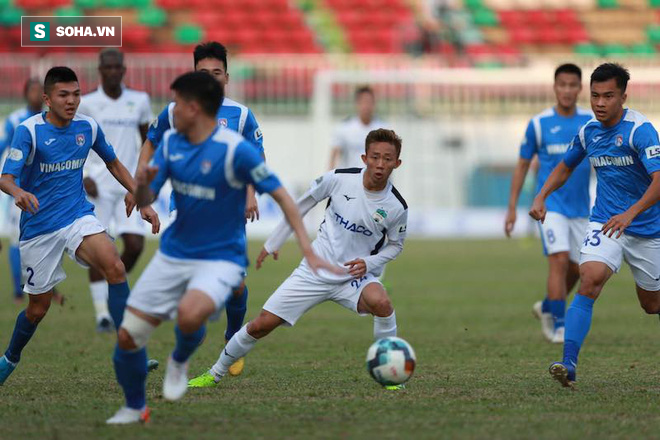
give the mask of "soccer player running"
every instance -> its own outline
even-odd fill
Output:
[[[556,167],[535,199],[529,215],[543,222],[547,214],[546,199],[567,181],[574,169],[587,157],[596,170],[598,184],[596,200],[581,250],[580,265],[580,286],[567,312],[563,361],[550,365],[550,374],[564,386],[572,386],[575,381],[579,352],[590,328],[594,303],[610,277],[620,269],[623,259],[630,266],[636,285],[637,296],[641,306],[648,314],[660,314],[660,203],[660,144],[657,132],[648,119],[635,110],[624,108],[629,72],[619,64],[605,63],[596,68],[591,76],[591,106],[596,116],[579,131],[564,158]]]
[[[171,87],[175,93],[174,122],[176,130],[167,131],[154,157],[154,167],[140,167],[138,171],[138,190],[136,200],[139,206],[146,206],[152,202],[168,178],[172,184],[178,213],[173,223],[164,233],[158,250],[138,281],[129,299],[125,317],[118,334],[118,343],[114,356],[115,371],[126,398],[126,404],[106,423],[111,424],[126,424],[147,420],[149,416],[145,393],[146,365],[146,344],[152,332],[159,323],[176,315],[176,346],[169,359],[163,386],[163,397],[168,400],[179,400],[186,393],[188,360],[204,338],[206,320],[223,306],[243,280],[248,262],[245,241],[245,221],[246,185],[251,184],[261,193],[268,192],[280,206],[295,231],[306,260],[314,271],[323,268],[337,274],[345,270],[321,260],[312,249],[294,201],[267,167],[257,149],[239,134],[217,125],[217,112],[223,97],[223,85],[206,73],[193,72],[182,75],[173,82]]]
[[[124,266],[113,243],[93,213],[93,205],[87,201],[84,191],[82,169],[91,148],[105,161],[109,171],[128,191],[135,192],[136,184],[130,173],[117,158],[111,145],[107,143],[103,131],[93,118],[77,113],[80,97],[80,87],[75,73],[67,67],[53,67],[47,72],[44,83],[44,100],[49,109],[29,118],[19,125],[14,135],[11,148],[0,178],[0,190],[12,196],[23,211],[20,224],[20,247],[22,271],[26,281],[24,289],[30,295],[27,308],[18,315],[9,346],[0,360],[0,386],[4,383],[20,361],[21,352],[48,311],[53,295],[52,288],[67,277],[61,266],[64,252],[84,267],[92,266],[101,272],[109,284],[109,308],[114,321],[121,322],[129,290]],[[142,209],[142,215],[158,230],[158,218],[152,208]],[[20,188],[15,182],[20,177]]]
[[[559,343],[564,342],[566,297],[574,287],[579,277],[579,250],[587,227],[590,205],[589,184],[591,168],[587,161],[577,167],[565,186],[548,198],[548,213],[540,228],[544,252],[548,260],[547,294],[543,300],[534,303],[533,314],[541,320],[542,333],[550,342]],[[555,71],[553,88],[557,101],[556,105],[534,116],[529,123],[520,150],[520,156],[513,176],[505,225],[505,235],[510,237],[516,223],[516,208],[521,190],[534,156],[538,156],[539,165],[537,185],[537,193],[544,184],[555,166],[560,163],[571,141],[581,127],[592,118],[592,112],[577,106],[578,97],[582,89],[582,73],[580,68],[573,64],[562,64]]]
[[[241,329],[228,343],[215,365],[207,372],[189,382],[190,387],[214,387],[227,372],[234,359],[245,356],[259,340],[281,325],[293,326],[301,316],[313,307],[325,301],[333,301],[359,314],[370,314],[374,316],[374,339],[397,335],[397,327],[395,313],[387,293],[378,278],[386,264],[397,257],[402,250],[407,228],[407,203],[388,179],[394,170],[400,166],[401,139],[392,130],[378,129],[367,134],[362,160],[367,169],[358,168],[338,169],[327,173],[313,182],[311,187],[298,201],[298,208],[303,216],[324,199],[329,199],[317,238],[312,246],[319,255],[339,266],[346,266],[350,271],[340,275],[311,271],[308,262],[303,261],[266,302],[259,316]],[[265,244],[257,260],[257,270],[271,253],[276,260],[279,249],[292,231],[282,222]]]
[[[217,114],[217,124],[231,129],[244,136],[246,140],[253,144],[260,154],[264,155],[262,132],[251,110],[242,104],[225,97],[222,102]],[[223,45],[217,42],[209,42],[196,46],[193,53],[195,70],[205,72],[213,76],[223,87],[227,85],[229,80],[227,57],[227,50]],[[166,106],[150,127],[140,154],[139,164],[146,166],[152,157],[156,148],[161,141],[165,132],[173,126],[175,102]],[[233,297],[226,303],[227,325],[225,336],[226,342],[242,327],[247,308],[248,288],[243,282],[234,292]],[[259,211],[254,188],[249,184],[247,188],[245,217],[251,221],[259,220]],[[230,370],[230,374],[236,376],[241,374],[244,368],[244,359],[237,359]],[[174,212],[176,205],[172,196],[170,207],[170,211]]]
[[[355,94],[356,115],[345,119],[335,130],[332,141],[332,146],[329,169],[356,167],[362,167],[363,165],[361,157],[364,151],[364,141],[369,132],[381,128],[389,128],[385,122],[375,116],[376,104],[374,90],[368,86],[362,86],[356,89]]]
[[[102,50],[99,56],[99,71],[101,82],[97,90],[82,97],[79,112],[94,118],[99,124],[120,161],[133,175],[137,168],[139,149],[138,139],[145,141],[149,124],[153,119],[149,97],[146,93],[130,89],[122,83],[126,70],[124,63],[124,54],[115,47]],[[85,177],[83,181],[89,199],[95,206],[95,214],[102,225],[109,229],[112,222],[114,226],[114,233],[122,238],[124,244],[121,259],[128,274],[132,270],[144,248],[145,224],[137,211],[132,212],[128,218],[123,201],[126,191],[107,171],[105,164],[97,154],[91,153],[84,169]],[[108,285],[99,271],[89,268],[90,289],[96,314],[97,332],[112,332],[114,324],[107,309]]]
[[[27,106],[19,109],[11,113],[7,118],[5,122],[4,135],[0,140],[0,156],[5,157],[11,145],[12,139],[17,128],[23,121],[36,114],[42,112],[42,102],[43,88],[40,81],[35,78],[29,78],[24,85],[23,93]],[[18,304],[22,303],[24,299],[22,284],[20,254],[18,243],[20,216],[20,210],[13,202],[8,206],[7,217],[10,230],[10,246],[8,251],[10,270],[12,278],[14,302]]]

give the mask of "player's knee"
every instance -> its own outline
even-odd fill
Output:
[[[371,307],[373,315],[381,317],[386,317],[390,316],[393,312],[393,307],[390,300],[387,296],[383,296],[382,298],[378,298]]]
[[[125,267],[122,261],[117,257],[104,268],[106,279],[109,284],[115,284],[123,282],[126,280],[126,274]]]
[[[267,335],[280,325],[282,321],[279,317],[263,310],[260,315],[255,319],[248,323],[247,331],[249,335],[257,339],[259,339]]]
[[[182,311],[180,308],[177,319],[177,324],[179,328],[184,334],[188,334],[196,332],[202,325],[205,321],[204,317],[200,313],[196,313],[193,311]]]
[[[602,275],[597,272],[589,270],[580,270],[580,293],[584,295],[589,297],[596,296],[600,293],[608,277]]]
[[[118,344],[121,349],[130,350],[140,349],[146,346],[147,343],[156,326],[145,319],[135,314],[129,308],[125,312],[121,326],[118,332]]]
[[[130,258],[137,259],[144,249],[144,237],[136,235],[124,235],[124,254]]]
[[[660,314],[660,303],[656,302],[643,302],[645,303],[641,303],[641,306],[646,313],[649,314]]]

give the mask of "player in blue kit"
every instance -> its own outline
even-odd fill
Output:
[[[168,178],[171,182],[179,211],[173,223],[163,234],[160,248],[139,279],[129,299],[124,319],[118,334],[118,343],[114,356],[115,371],[126,398],[126,404],[106,423],[111,424],[127,424],[146,420],[149,416],[145,393],[146,365],[146,343],[158,323],[176,316],[176,346],[169,359],[163,386],[163,397],[168,400],[179,400],[186,393],[188,360],[204,337],[206,320],[222,307],[243,280],[247,264],[245,221],[246,185],[251,184],[260,192],[268,192],[280,206],[295,232],[306,260],[313,270],[325,269],[338,274],[340,269],[320,259],[312,249],[295,203],[268,168],[256,148],[235,131],[218,126],[216,115],[223,97],[223,86],[206,73],[193,71],[178,78],[171,84],[175,94],[174,120],[176,130],[168,130],[154,156],[154,167],[139,167],[137,175],[139,187],[135,198],[139,206],[146,206],[152,202]]]
[[[533,313],[540,319],[544,336],[551,342],[564,343],[565,300],[579,278],[579,250],[587,227],[590,201],[589,186],[591,167],[585,162],[578,166],[564,187],[548,198],[548,213],[544,223],[540,225],[543,248],[549,264],[546,298],[534,304]],[[582,71],[575,64],[563,64],[555,70],[554,89],[557,105],[538,114],[529,123],[520,150],[520,156],[514,173],[505,224],[505,233],[509,238],[516,222],[516,207],[523,184],[533,158],[537,154],[539,162],[537,193],[543,185],[553,169],[562,159],[571,141],[580,128],[592,118],[592,113],[577,106],[577,101],[581,88]]]
[[[25,120],[34,115],[42,112],[42,101],[43,89],[40,81],[35,78],[31,78],[26,81],[24,88],[24,96],[28,105],[11,113],[5,121],[4,134],[0,141],[0,157],[4,153],[8,152],[16,128]],[[23,296],[20,257],[20,253],[18,245],[18,236],[20,217],[20,209],[12,203],[9,207],[7,214],[11,235],[10,247],[8,252],[10,268],[14,290],[14,299],[17,304],[23,302]]]
[[[611,276],[619,270],[624,259],[630,267],[636,284],[637,295],[641,306],[648,314],[660,314],[660,203],[660,143],[657,132],[648,119],[638,112],[623,107],[627,97],[626,90],[629,77],[628,71],[618,64],[606,63],[595,69],[591,76],[591,106],[596,116],[579,131],[562,161],[551,174],[535,200],[530,212],[533,218],[543,221],[547,211],[545,200],[568,180],[574,169],[587,157],[596,171],[598,182],[596,200],[581,251],[580,264],[580,287],[566,314],[566,329],[563,361],[551,364],[550,370],[551,376],[565,386],[572,386],[576,379],[576,370],[579,351],[590,328],[594,302]]]
[[[244,136],[246,140],[255,145],[262,157],[264,153],[262,132],[251,110],[242,104],[225,97],[217,113],[217,124],[231,129]],[[218,42],[209,42],[197,46],[193,53],[195,70],[209,73],[225,87],[229,80],[226,48]],[[173,126],[175,102],[166,106],[149,128],[148,134],[140,155],[140,163],[146,166],[163,137],[164,133]],[[226,304],[227,324],[225,336],[227,342],[242,326],[247,309],[248,290],[244,283],[235,292],[231,300]],[[251,221],[259,218],[259,211],[254,189],[250,184],[247,189],[245,218]],[[230,370],[230,374],[234,376],[241,374],[244,367],[244,359],[237,360]],[[174,211],[177,207],[173,196],[170,203],[170,211]]]
[[[81,265],[94,267],[102,273],[109,283],[109,307],[114,319],[121,321],[129,289],[124,268],[114,245],[93,213],[93,205],[87,201],[83,185],[83,167],[91,148],[103,159],[112,175],[129,191],[133,192],[137,186],[130,173],[116,157],[113,148],[106,141],[103,131],[92,118],[76,113],[80,100],[80,87],[75,73],[67,67],[54,67],[48,71],[44,83],[44,100],[49,110],[30,117],[17,127],[0,180],[0,189],[14,198],[17,206],[23,210],[20,222],[20,247],[22,270],[25,280],[24,291],[30,294],[27,308],[19,314],[9,346],[0,360],[0,385],[4,383],[19,362],[22,350],[35,332],[38,324],[45,316],[51,303],[53,287],[67,277],[61,266],[64,252]],[[152,223],[155,231],[158,227],[158,218],[153,210],[148,207],[142,210],[142,217]],[[20,178],[20,187],[15,184]]]

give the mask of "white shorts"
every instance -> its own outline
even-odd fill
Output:
[[[8,208],[7,216],[10,242],[11,245],[16,245],[19,243],[20,227],[20,219],[22,211],[19,207],[15,205],[13,198],[10,198],[10,202]]]
[[[221,309],[228,298],[241,283],[245,276],[245,268],[235,263],[227,261],[182,259],[169,257],[158,250],[138,280],[129,297],[127,305],[163,320],[172,319],[176,316],[179,302],[187,290],[200,290],[212,299],[216,306],[216,310]]]
[[[660,238],[645,238],[624,234],[619,239],[615,238],[616,232],[611,238],[601,233],[603,223],[590,222],[581,252],[580,264],[593,261],[605,263],[615,273],[619,271],[624,259],[630,267],[636,284],[643,289],[649,291],[660,291]]]
[[[588,218],[569,218],[556,212],[547,212],[544,223],[540,224],[541,237],[545,255],[551,255],[562,252],[569,252],[569,259],[577,264],[580,260],[580,250],[588,223]]]
[[[382,285],[378,278],[369,274],[359,280],[355,279],[337,284],[332,284],[318,279],[305,266],[301,265],[289,276],[269,298],[264,305],[263,309],[276,315],[285,321],[287,325],[293,326],[301,316],[313,307],[325,301],[333,301],[358,314],[358,302],[363,289],[371,283],[377,283]]]
[[[101,223],[112,232],[114,236],[120,236],[124,234],[132,234],[144,236],[147,222],[142,219],[140,214],[135,208],[127,219],[124,201],[125,194],[120,194],[108,192],[99,192],[99,196],[95,198],[88,197],[88,199],[95,207],[95,214]]]
[[[76,257],[76,252],[85,237],[103,232],[106,228],[92,215],[87,215],[78,219],[71,224],[59,230],[32,238],[28,240],[20,241],[19,245],[23,280],[25,280],[24,291],[30,294],[40,294],[48,292],[67,277],[62,267],[62,259],[65,251],[72,259],[85,268],[89,267]]]

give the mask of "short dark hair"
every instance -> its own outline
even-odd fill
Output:
[[[53,87],[56,83],[65,82],[78,82],[77,76],[73,70],[67,67],[63,66],[57,66],[50,69],[47,73],[44,80],[44,90],[46,94],[50,93]]]
[[[213,58],[218,60],[222,62],[226,71],[228,67],[227,58],[227,50],[225,46],[218,42],[212,41],[197,45],[194,50],[193,54],[194,58],[194,66],[196,67],[199,61],[208,58]]]
[[[396,150],[397,159],[400,155],[402,144],[402,140],[393,130],[381,128],[380,129],[372,130],[367,136],[365,142],[365,153],[368,153],[369,146],[373,143],[378,142],[383,142],[388,143],[394,146]]]
[[[590,84],[597,82],[604,82],[615,78],[617,86],[622,92],[626,91],[628,81],[630,80],[630,75],[627,69],[618,63],[603,63],[592,72]]]
[[[375,97],[375,93],[372,87],[371,87],[367,85],[363,85],[365,86],[361,86],[356,89],[354,95],[355,99],[357,99],[363,94],[369,94],[373,97]]]
[[[224,90],[222,85],[210,75],[205,72],[190,72],[182,75],[175,79],[171,85],[171,89],[179,93],[178,94],[185,99],[194,101],[201,105],[203,112],[209,116],[215,117],[222,103],[224,96]]]
[[[31,86],[36,84],[37,85],[41,86],[42,85],[40,80],[39,79],[35,77],[30,77],[32,78],[28,78],[24,84],[23,92],[23,96],[27,98],[27,94]]]
[[[108,47],[110,48],[105,48],[99,52],[99,64],[100,66],[104,64],[104,61],[106,57],[111,56],[115,56],[119,58],[121,64],[123,65],[124,63],[124,53],[120,50],[114,47]]]
[[[582,79],[582,70],[576,65],[571,63],[567,63],[561,65],[557,67],[555,71],[554,78],[556,80],[560,73],[574,74],[577,75],[581,82]]]

